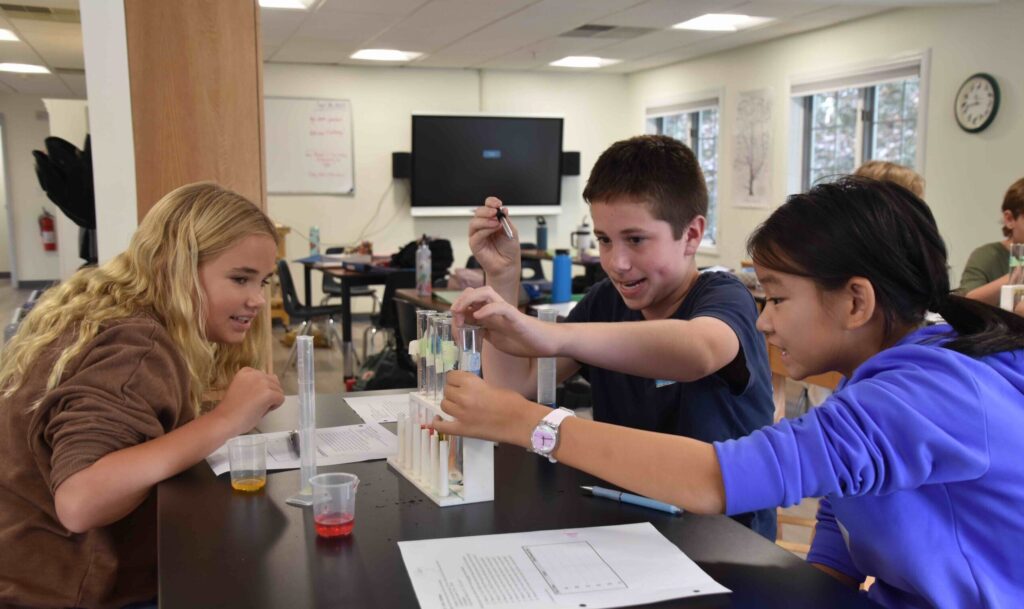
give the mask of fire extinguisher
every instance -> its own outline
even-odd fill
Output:
[[[44,209],[42,214],[39,215],[38,220],[41,237],[43,245],[44,251],[56,251],[57,247],[55,228],[55,220],[53,215]]]

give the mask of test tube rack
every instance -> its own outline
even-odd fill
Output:
[[[416,392],[409,393],[409,411],[406,417],[399,417],[399,453],[387,459],[388,464],[437,505],[443,507],[490,501],[494,500],[494,444],[489,441],[462,437],[462,488],[457,492],[448,489],[447,450],[443,451],[435,433],[425,444],[420,425],[429,422],[437,416],[450,420],[449,416],[441,411],[439,404]]]

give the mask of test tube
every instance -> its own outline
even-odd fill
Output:
[[[436,315],[436,311],[424,309],[417,309],[416,314],[417,338],[418,357],[417,362],[417,391],[421,394],[427,394],[428,378],[428,370],[427,357],[430,349],[429,344],[430,340],[429,335],[429,321],[432,316]]]
[[[309,481],[316,473],[316,438],[313,336],[297,336],[298,376],[298,394],[300,407],[299,428],[300,478],[300,491],[286,500],[290,504],[303,506],[312,505],[312,488]]]
[[[442,401],[445,381],[445,373],[454,368],[458,357],[458,352],[452,333],[452,319],[450,315],[442,314],[434,317],[435,345],[435,375],[433,399],[438,402]]]
[[[556,387],[557,381],[556,358],[541,357],[537,359],[537,402],[553,408],[556,401]],[[540,309],[537,314],[540,321],[553,323],[557,321],[557,311],[553,309]]]
[[[451,492],[457,495],[462,495],[463,487],[463,438],[459,436],[450,435],[446,436],[448,447],[448,454],[447,471],[448,485]]]
[[[459,328],[458,335],[459,358],[458,363],[458,369],[481,376],[481,327],[472,325],[465,325]]]

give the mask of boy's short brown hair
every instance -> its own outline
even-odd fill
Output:
[[[694,153],[680,141],[664,135],[643,135],[616,142],[603,152],[593,167],[582,196],[588,203],[603,202],[620,197],[630,197],[647,202],[654,217],[670,224],[675,239],[681,238],[687,226],[698,215],[707,216],[708,194],[703,174]]]
[[[1005,194],[1002,206],[1002,211],[1009,211],[1015,219],[1024,214],[1024,178],[1021,178],[1011,185]],[[1002,230],[1006,238],[1012,236],[1012,232],[1004,226]]]

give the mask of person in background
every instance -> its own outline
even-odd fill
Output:
[[[451,308],[458,319],[473,316],[492,332],[483,347],[483,374],[490,381],[531,397],[536,396],[536,356],[557,357],[557,378],[561,382],[579,371],[591,382],[594,418],[598,421],[711,441],[741,437],[772,422],[774,409],[765,340],[755,327],[757,308],[750,291],[730,272],[698,272],[695,256],[704,236],[708,199],[705,178],[691,149],[668,136],[646,135],[617,142],[604,151],[592,169],[583,196],[590,206],[602,267],[609,277],[594,285],[568,315],[567,323],[547,324],[516,310],[521,261],[518,240],[507,238],[495,217],[502,202],[489,197],[470,222],[470,246],[485,274],[487,286],[464,292]],[[767,509],[735,514],[734,518],[774,542],[776,534],[776,512]],[[529,336],[523,340],[505,340],[506,336]]]
[[[1007,285],[1009,277],[1009,258],[1010,244],[1024,242],[1024,177],[1013,183],[1005,193],[1002,206],[1003,240],[982,245],[973,251],[969,257],[961,277],[959,292],[970,298],[994,305],[999,303],[1001,287]]]
[[[846,377],[831,398],[799,419],[787,419],[738,439],[708,443],[685,437],[624,428],[567,416],[553,433],[546,424],[551,410],[464,372],[449,372],[441,408],[455,419],[431,424],[440,432],[526,446],[621,487],[700,513],[735,513],[795,504],[805,497],[822,497],[808,561],[854,587],[870,575],[877,579],[866,595],[889,609],[987,607],[1016,608],[1024,596],[1024,563],[1018,559],[1024,539],[1024,461],[1020,457],[1020,431],[1024,422],[1024,318],[950,292],[946,249],[928,206],[908,190],[891,183],[848,177],[790,197],[751,235],[747,246],[768,299],[757,325],[780,351],[790,374],[797,378],[837,370]],[[502,333],[506,342],[530,343],[534,338],[488,322],[488,334]],[[939,312],[949,324],[924,325],[928,310]]]
[[[146,602],[156,597],[156,508],[153,486],[202,460],[230,438],[250,430],[267,411],[280,405],[284,398],[276,376],[259,371],[267,331],[265,288],[274,270],[277,238],[273,222],[244,197],[207,182],[174,189],[152,208],[137,229],[127,250],[102,266],[81,270],[61,285],[47,291],[3,350],[0,378],[0,606],[108,608]],[[212,389],[224,396],[210,412],[196,419],[202,398]]]
[[[908,189],[919,198],[924,198],[925,182],[923,177],[908,167],[886,161],[876,160],[869,160],[861,165],[855,170],[853,175],[883,181],[893,182]]]

